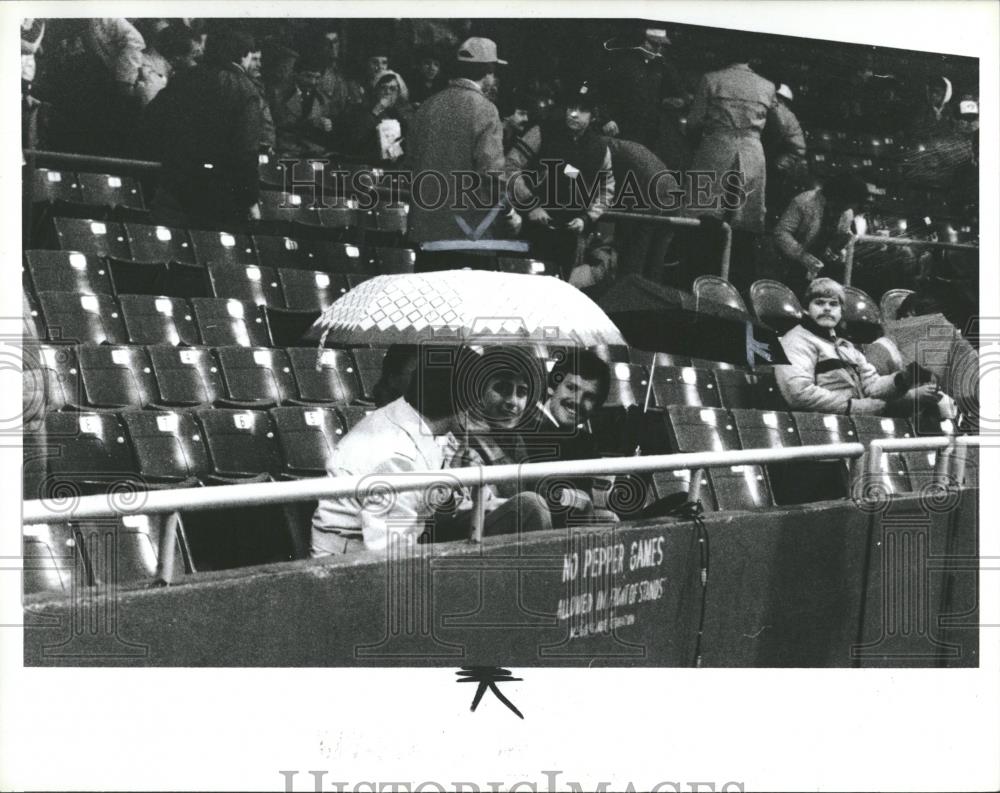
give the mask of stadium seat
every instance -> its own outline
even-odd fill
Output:
[[[357,376],[363,398],[368,401],[374,401],[374,389],[382,374],[383,363],[387,350],[383,347],[354,347],[348,355],[353,357],[356,367]]]
[[[790,288],[776,280],[762,279],[753,283],[750,288],[750,298],[756,318],[780,334],[787,332],[799,322],[803,311],[798,299]]]
[[[649,390],[649,375],[641,365],[618,362],[610,366],[611,377],[609,394],[605,403],[605,407],[629,407],[633,405],[645,406],[647,394]]]
[[[224,346],[269,347],[272,343],[264,309],[251,302],[224,298],[192,298],[191,302],[202,340],[205,345],[216,347]]]
[[[902,303],[909,295],[913,294],[913,290],[905,289],[891,289],[884,293],[880,302],[880,308],[881,314],[884,320],[896,320],[899,307]]]
[[[137,467],[120,418],[115,413],[83,412],[54,412],[46,414],[45,423],[48,444],[56,450],[46,459],[50,473],[44,491],[52,498],[64,498],[71,494],[83,495],[125,490],[131,486],[142,489],[137,474]]]
[[[641,405],[620,405],[606,405],[600,408],[592,415],[589,423],[592,435],[602,456],[633,456],[642,444],[641,430],[643,417]]]
[[[257,252],[258,260],[261,265],[276,268],[309,268],[309,261],[305,244],[291,237],[257,234],[252,237]]]
[[[375,271],[378,274],[404,274],[413,272],[416,261],[416,251],[411,249],[384,247],[372,248]]]
[[[260,306],[283,307],[285,303],[276,269],[254,265],[211,263],[206,266],[215,298],[232,298],[250,302]]]
[[[407,223],[409,207],[405,205],[380,206],[368,212],[359,212],[359,224],[362,230],[366,244],[385,245],[391,245],[404,239],[407,231]]]
[[[271,190],[280,190],[284,189],[286,178],[285,174],[287,166],[276,158],[266,154],[260,154],[258,162],[258,172],[260,187]]]
[[[345,429],[345,433],[349,431],[368,415],[376,409],[370,406],[338,404],[337,409],[343,420]]]
[[[122,260],[131,260],[131,252],[124,224],[95,220],[58,217],[53,220],[59,250],[75,251],[96,256],[111,257]]]
[[[335,409],[316,406],[289,406],[271,409],[270,413],[275,425],[283,457],[285,474],[294,477],[314,477],[326,475],[326,462],[344,431],[341,417]]]
[[[650,372],[651,389],[658,406],[682,405],[710,407],[720,407],[721,403],[713,372],[692,367],[658,366]]]
[[[225,396],[219,404],[224,407],[251,407],[264,409],[277,406],[293,400],[298,393],[287,353],[281,349],[234,347],[221,347],[214,350],[221,367]]]
[[[852,416],[851,419],[857,434],[858,441],[867,447],[873,440],[910,437],[914,436],[908,420],[875,416]],[[893,453],[883,455],[882,475],[880,481],[889,493],[900,493],[911,492],[911,483],[905,458],[912,457],[915,453]],[[864,460],[867,465],[867,451]],[[917,453],[917,455],[926,455],[926,453]],[[861,471],[867,470],[862,466]]]
[[[358,213],[355,202],[343,200],[338,200],[334,203],[330,203],[317,209],[321,225],[325,232],[338,234],[342,235],[348,233],[358,225]]]
[[[211,468],[207,447],[192,412],[177,410],[127,410],[122,412],[121,417],[133,447],[140,475],[151,484],[176,487],[197,486],[200,479],[210,474]]]
[[[109,295],[83,295],[66,292],[41,292],[38,296],[40,308],[44,319],[49,341],[63,343],[123,344],[127,342],[126,330],[118,306]]]
[[[109,257],[106,261],[117,291],[121,293],[148,295],[162,295],[174,297],[189,297],[189,280],[183,279],[171,280],[168,262],[135,262]],[[203,276],[200,280],[202,293],[207,289]]]
[[[36,168],[32,173],[31,196],[31,202],[38,207],[45,206],[49,211],[57,213],[66,208],[81,208],[84,203],[83,196],[76,173],[56,169]]]
[[[757,380],[754,374],[743,369],[728,369],[716,368],[714,372],[721,406],[727,408],[751,408],[755,406],[754,391],[757,385]]]
[[[293,227],[304,227],[318,228],[322,225],[318,211],[309,207],[312,200],[297,193],[286,193],[278,191],[261,191],[259,198],[261,217],[255,224],[255,228],[261,233],[294,236]]]
[[[704,299],[716,304],[724,305],[743,312],[748,312],[742,297],[736,287],[728,281],[717,276],[703,275],[695,279],[692,290],[696,299],[696,310],[699,310],[698,303]]]
[[[844,415],[807,412],[792,412],[790,414],[797,428],[802,445],[820,445],[857,442],[857,435],[850,417]],[[827,497],[832,498],[841,498],[849,493],[851,462],[845,459],[835,461],[815,463],[829,473],[823,476],[823,482],[831,488]]]
[[[882,316],[878,306],[872,298],[862,290],[852,286],[844,286],[845,304],[843,310],[843,321],[846,328],[844,337],[856,344],[868,344],[883,335],[882,326]]]
[[[246,265],[256,265],[260,264],[252,236],[222,231],[208,231],[191,229],[189,233],[196,261],[203,266],[211,264]]]
[[[147,345],[197,345],[199,341],[198,327],[190,306],[185,300],[175,297],[122,294],[119,298],[129,343]]]
[[[374,276],[370,274],[356,274],[350,273],[345,275],[348,286],[348,291],[355,288],[366,280],[369,280]]]
[[[81,521],[75,524],[76,529],[91,569],[94,582],[112,583],[118,586],[148,585],[157,575],[160,549],[160,535],[168,516],[139,515]],[[186,545],[183,528],[178,526],[174,547],[173,576],[179,576],[186,572],[185,555]]]
[[[305,269],[336,273],[354,274],[372,276],[374,272],[367,262],[358,246],[350,243],[342,243],[323,240],[312,240],[303,242],[305,253],[305,263],[301,266]]]
[[[156,380],[158,393],[157,405],[168,407],[197,407],[213,404],[224,397],[224,389],[220,367],[211,350],[205,347],[176,347],[168,345],[152,345],[147,348]]]
[[[36,293],[46,291],[61,291],[82,294],[98,294],[113,295],[115,291],[108,268],[102,259],[77,252],[41,250],[27,250],[24,255],[31,283]]]
[[[130,407],[143,408],[155,402],[157,397],[156,385],[147,351],[141,347],[124,346],[90,345],[78,346],[79,369],[85,404],[88,408],[118,410]]]
[[[773,367],[758,367],[755,373],[755,381],[753,387],[753,407],[762,410],[769,410],[788,411],[789,407],[779,389]]]
[[[634,348],[630,348],[629,352],[631,362],[643,365],[650,373],[656,367],[683,367],[692,365],[692,360],[689,356],[656,352],[651,352]]]
[[[313,312],[317,314],[327,308],[348,290],[345,277],[320,271],[312,271],[293,269],[279,269],[278,274],[279,283],[285,298],[285,305],[290,310],[300,312]]]
[[[118,215],[125,217],[139,217],[145,214],[147,209],[139,181],[133,177],[99,173],[80,172],[77,175],[81,190],[83,203],[91,206],[104,208],[109,216]]]
[[[131,223],[125,223],[125,229],[128,237],[131,253],[130,260],[138,262],[158,262],[169,263],[173,262],[193,265],[197,264],[194,249],[186,229]]]
[[[23,290],[24,297],[26,305],[26,315],[24,319],[26,323],[30,321],[33,325],[37,334],[38,338],[43,339],[47,338],[47,330],[44,318],[41,312],[37,295],[30,290]]]
[[[216,409],[195,409],[198,423],[202,428],[212,467],[211,478],[228,482],[236,482],[247,479],[264,481],[280,474],[283,464],[273,424],[265,411],[252,410]]]
[[[56,593],[69,596],[73,591],[89,584],[81,548],[75,533],[68,523],[24,525],[22,535],[23,571],[23,588],[26,595],[41,593]],[[77,581],[72,581],[75,574]]]
[[[289,347],[287,351],[298,388],[298,397],[295,401],[301,404],[331,404],[346,405],[356,402],[364,396],[352,356],[348,351],[325,348],[320,354],[316,347]]]
[[[42,366],[46,380],[46,403],[48,411],[56,411],[66,409],[79,409],[85,404],[79,370],[76,347],[68,345],[52,345],[42,344],[39,348],[39,360]]]
[[[666,409],[669,420],[673,448],[682,453],[737,450],[742,448],[734,421],[727,410],[686,406],[671,406]],[[710,469],[708,476],[717,507],[721,510],[751,509],[770,506],[773,502],[763,468],[758,465],[745,465]]]

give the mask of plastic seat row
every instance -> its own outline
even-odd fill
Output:
[[[46,378],[47,409],[51,411],[111,411],[129,408],[182,408],[210,406],[249,408],[265,408],[283,404],[302,405],[348,405],[372,402],[372,391],[379,375],[381,351],[370,349],[347,350],[327,349],[320,354],[315,347],[278,348],[139,346],[96,345],[60,346],[42,344],[39,348],[39,364]],[[354,355],[366,364],[360,368]]]
[[[73,251],[123,262],[197,264],[221,263],[295,268],[350,273],[397,272],[413,256],[412,251],[388,246],[368,246],[317,239],[301,239],[290,236],[209,231],[133,223],[120,223],[78,218],[59,217],[53,220],[54,246],[62,251]]]
[[[32,171],[30,190],[31,200],[36,206],[45,205],[48,210],[57,214],[86,212],[91,216],[96,215],[103,218],[118,216],[117,210],[125,210],[124,216],[138,217],[147,210],[140,181],[133,177],[99,173],[77,172],[53,169],[37,168]]]

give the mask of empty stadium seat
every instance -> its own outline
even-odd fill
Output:
[[[416,251],[411,249],[384,247],[372,248],[375,271],[378,274],[404,274],[414,272],[416,260]]]
[[[48,340],[61,343],[127,344],[126,330],[118,306],[109,295],[84,295],[67,292],[41,292],[38,296],[40,309],[44,319]]]
[[[289,406],[274,408],[270,412],[276,428],[280,446],[283,454],[284,470],[287,475],[297,477],[325,476],[327,460],[344,432],[341,416],[335,409],[316,406]]]
[[[362,398],[363,394],[353,358],[349,352],[343,350],[325,349],[320,353],[316,347],[289,347],[287,351],[298,388],[298,401],[305,404],[329,404],[348,405]]]
[[[843,308],[843,322],[846,328],[843,336],[856,344],[868,344],[883,335],[882,328],[882,316],[878,306],[872,298],[862,290],[852,286],[844,286],[845,304]]]
[[[751,408],[756,406],[754,392],[757,385],[757,380],[754,374],[746,370],[733,368],[729,369],[716,368],[713,373],[718,387],[718,392],[721,406],[727,408]]]
[[[216,409],[197,409],[195,413],[209,451],[212,468],[211,478],[228,482],[236,482],[242,480],[265,480],[280,474],[283,466],[281,455],[272,421],[266,412],[253,410]]]
[[[43,339],[47,338],[47,330],[44,318],[41,312],[37,295],[30,290],[23,290],[25,315],[24,319],[26,323],[33,325],[38,338]]]
[[[81,190],[83,203],[93,206],[105,208],[109,215],[117,210],[139,216],[147,210],[140,182],[134,177],[100,173],[79,172],[77,175]]]
[[[212,404],[223,398],[224,389],[220,367],[211,350],[205,347],[177,347],[166,345],[156,345],[147,347],[156,381],[158,393],[157,404],[170,407],[197,407]]]
[[[46,380],[46,404],[48,409],[54,411],[65,409],[78,409],[83,406],[84,401],[76,347],[68,345],[51,345],[41,344],[38,357]]]
[[[790,414],[797,428],[802,445],[822,445],[858,442],[857,434],[850,417],[844,415],[807,412],[792,412]],[[828,475],[823,478],[824,483],[831,488],[829,498],[839,498],[847,494],[850,481],[851,462],[845,459],[815,463],[828,471]]]
[[[261,265],[277,268],[309,268],[309,261],[305,245],[290,237],[258,234],[253,236],[254,245],[257,251],[258,260]]]
[[[122,294],[119,298],[129,343],[147,345],[161,344],[170,345],[195,345],[200,342],[198,328],[193,311],[187,302],[180,298],[161,296]]]
[[[58,212],[67,206],[74,207],[79,207],[84,203],[79,181],[76,173],[56,169],[36,168],[32,173],[31,196],[32,203],[40,206],[45,204],[50,211]]]
[[[157,576],[160,548],[160,535],[168,516],[124,515],[119,518],[108,518],[82,521],[74,524],[81,542],[95,583],[102,582],[123,586],[147,585]],[[185,553],[186,546],[183,529],[178,527],[173,548],[173,576],[181,575],[186,572]]]
[[[350,356],[354,359],[357,376],[363,398],[368,401],[374,401],[374,390],[382,375],[383,361],[387,351],[385,347],[356,347],[351,350]]]
[[[78,294],[98,294],[113,295],[115,291],[108,268],[104,261],[96,257],[77,252],[40,250],[27,250],[24,255],[31,284],[36,293],[46,291],[74,292]]]
[[[641,446],[642,409],[641,405],[620,405],[605,405],[594,412],[590,419],[590,430],[601,456],[633,456]]]
[[[81,345],[77,351],[85,405],[91,408],[118,410],[129,407],[142,408],[155,402],[157,395],[156,385],[148,355],[143,347],[98,345]]]
[[[680,453],[738,450],[742,448],[735,424],[728,412],[722,409],[685,406],[671,406],[666,409],[670,424],[673,446]],[[771,506],[773,502],[763,468],[758,465],[746,465],[710,469],[708,476],[717,507],[721,510],[749,509]]]
[[[174,262],[193,265],[197,263],[194,250],[186,229],[130,223],[125,223],[125,230],[128,237],[131,253],[130,259],[137,262]]]
[[[339,404],[336,409],[344,421],[345,432],[348,432],[373,411],[376,408],[367,406]]]
[[[132,257],[124,224],[95,220],[58,217],[53,220],[58,248],[65,251],[76,251],[97,256],[108,256],[127,261]]]
[[[323,271],[333,273],[340,273],[372,276],[374,272],[362,254],[362,250],[356,245],[349,243],[342,243],[323,240],[311,240],[304,243],[305,260],[302,266],[306,269]]]
[[[269,267],[262,267],[254,264],[250,265],[219,263],[211,263],[206,266],[214,296],[220,298],[232,298],[262,305],[280,307],[284,306],[284,299],[276,270]]]
[[[630,348],[629,352],[631,362],[643,365],[647,370],[651,372],[657,367],[683,367],[692,365],[692,360],[690,356],[675,354],[671,354],[660,352],[651,352],[634,348]]]
[[[407,223],[409,207],[405,205],[395,205],[391,206],[381,206],[364,213],[359,213],[359,224],[363,230],[366,244],[385,244],[390,245],[403,239],[407,231]]]
[[[322,222],[316,209],[310,208],[311,201],[296,193],[286,193],[278,191],[261,191],[259,198],[261,217],[255,224],[260,233],[297,236],[293,234],[293,225],[319,228]]]
[[[191,302],[203,344],[210,346],[270,347],[272,343],[264,309],[251,302],[224,298],[192,298]]]
[[[68,523],[43,524],[24,525],[22,535],[23,571],[23,588],[26,595],[46,592],[69,595],[76,589],[89,583],[76,534]],[[75,574],[77,581],[72,581]]]
[[[345,234],[358,225],[358,212],[356,206],[356,202],[338,199],[334,204],[329,202],[317,210],[322,227],[327,234],[331,232]]]
[[[292,269],[279,269],[278,274],[279,283],[285,298],[285,306],[290,310],[302,312],[320,312],[327,308],[347,291],[347,283],[345,277],[320,271],[315,271]]]
[[[274,407],[295,399],[297,392],[295,381],[287,353],[281,349],[233,347],[221,347],[214,350],[221,366],[225,395],[221,406],[263,408]]]
[[[720,407],[721,403],[713,372],[692,367],[658,366],[650,372],[651,389],[658,406],[682,405],[712,407]]]
[[[611,385],[605,406],[615,406],[628,407],[634,405],[644,406],[649,388],[649,376],[643,366],[619,362],[610,365]]]
[[[881,439],[913,437],[912,429],[908,420],[875,416],[852,416],[851,419],[857,434],[858,441],[868,447],[871,441]],[[905,459],[913,454],[890,453],[883,455],[881,483],[889,493],[904,493],[912,490]],[[864,464],[867,464],[867,451]],[[928,453],[916,453],[925,455]]]
[[[913,290],[905,289],[891,289],[884,293],[880,302],[880,308],[881,314],[884,320],[893,320],[897,318],[898,311],[899,307],[902,303],[909,295],[913,294]]]
[[[133,447],[140,475],[151,484],[177,487],[198,485],[200,480],[212,471],[207,447],[193,413],[179,410],[126,410],[120,414]]]
[[[745,313],[747,309],[742,297],[736,287],[728,281],[717,276],[703,275],[695,279],[692,290],[696,299],[696,310],[699,310],[700,301],[705,300],[717,304],[728,306]]]
[[[799,300],[791,289],[778,281],[762,279],[753,283],[750,288],[750,298],[756,318],[780,334],[785,333],[798,323],[803,313]]]
[[[789,407],[779,389],[773,367],[760,367],[755,371],[753,390],[753,407],[762,410],[780,410],[787,411]]]
[[[46,414],[45,423],[48,444],[56,450],[46,459],[50,474],[44,489],[51,498],[107,492],[111,490],[125,490],[131,487],[142,489],[136,471],[136,464],[122,424],[118,416],[113,413],[82,412],[77,413],[54,412]]]
[[[208,231],[191,229],[189,233],[196,261],[203,266],[209,264],[254,265],[260,264],[252,236],[222,231]]]

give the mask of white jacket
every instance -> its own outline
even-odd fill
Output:
[[[824,338],[802,325],[797,325],[780,339],[790,364],[774,367],[777,383],[784,398],[793,410],[846,414],[881,414],[886,406],[885,400],[900,396],[893,375],[880,376],[876,370],[850,342],[836,337]]]

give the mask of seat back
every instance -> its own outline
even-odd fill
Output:
[[[56,169],[35,168],[32,175],[31,199],[34,204],[65,202],[79,204],[83,203],[83,196],[77,175],[70,171],[64,171]]]
[[[226,398],[241,402],[256,402],[272,406],[280,405],[296,397],[297,389],[287,353],[281,349],[233,347],[221,347],[214,350],[221,366]]]
[[[756,375],[744,369],[730,368],[718,368],[713,370],[717,385],[721,406],[727,408],[749,408],[754,407],[754,390],[757,384]]]
[[[697,452],[739,450],[742,446],[734,421],[728,411],[716,408],[702,408],[687,406],[673,406],[666,409],[674,448],[681,453]],[[762,466],[758,465],[743,465],[712,469],[707,473],[717,507],[721,510],[751,509],[772,506],[773,500]]]
[[[785,333],[797,324],[803,314],[803,310],[794,292],[783,283],[768,279],[761,279],[753,283],[750,288],[750,298],[754,314],[759,321],[767,325],[780,334]]]
[[[718,276],[702,275],[695,279],[692,290],[696,299],[696,310],[700,310],[699,305],[702,300],[730,307],[743,312],[748,312],[742,297],[736,287],[728,281]]]
[[[773,368],[762,368],[757,369],[754,376],[755,380],[753,388],[753,407],[762,410],[788,411],[789,407],[779,389]]]
[[[99,258],[81,253],[68,251],[28,250],[24,255],[31,282],[36,293],[44,291],[56,291],[73,292],[79,294],[98,294],[113,295],[115,291],[107,265]]]
[[[49,477],[46,489],[51,497],[64,497],[69,493],[90,494],[107,492],[113,489],[120,489],[123,483],[138,484],[136,471],[137,467],[121,421],[116,414],[85,412],[75,413],[53,413],[46,414],[45,423],[48,445],[57,449],[48,458]]]
[[[209,263],[206,267],[211,283],[214,296],[220,298],[232,298],[266,306],[279,307],[286,306],[276,269],[249,264]]]
[[[211,264],[246,265],[256,265],[260,264],[252,236],[222,231],[208,231],[191,229],[189,233],[196,261],[203,266]]]
[[[147,208],[144,199],[140,182],[135,177],[98,173],[81,172],[77,174],[82,193],[82,199],[85,204],[115,208],[119,207],[132,210],[143,211]]]
[[[374,247],[373,252],[375,271],[379,274],[402,274],[413,273],[416,261],[416,251],[411,249],[387,247]]]
[[[605,407],[617,407],[644,406],[649,388],[649,375],[641,365],[618,362],[610,365],[609,370],[611,374],[610,387],[608,397],[604,404]]]
[[[79,536],[95,582],[112,582],[117,585],[148,585],[157,574],[160,548],[160,536],[166,516],[124,515],[118,518],[109,518],[81,521],[74,525]],[[186,544],[183,527],[179,527],[175,536],[173,570],[176,577],[188,571],[185,559]]]
[[[347,405],[361,399],[363,395],[354,360],[350,353],[344,350],[324,349],[320,354],[315,347],[289,347],[287,350],[298,388],[298,398],[306,403]]]
[[[125,223],[125,229],[128,237],[133,261],[141,262],[177,262],[187,264],[196,264],[194,250],[187,231],[183,229],[132,223]]]
[[[128,261],[132,256],[124,225],[120,223],[85,219],[57,217],[53,221],[59,250],[74,251],[101,257],[108,256]]]
[[[53,345],[41,344],[39,348],[38,359],[44,373],[46,384],[45,397],[48,410],[57,411],[67,407],[80,407],[84,400],[76,347],[68,345]]]
[[[196,411],[197,421],[203,430],[214,472],[223,477],[250,477],[262,474],[277,475],[282,467],[281,455],[272,421],[266,412],[252,410],[200,409]]]
[[[86,405],[105,409],[142,408],[156,401],[157,389],[148,354],[143,347],[97,345],[81,345],[78,349],[80,373]]]
[[[345,277],[320,271],[311,271],[286,268],[277,270],[279,282],[285,299],[285,306],[291,310],[305,312],[321,312],[334,303],[341,295],[346,293],[348,287]]]
[[[265,266],[276,268],[308,268],[310,264],[306,246],[298,240],[284,236],[279,236],[255,234],[253,240],[257,253],[258,263]]]
[[[330,455],[345,430],[341,417],[335,409],[317,406],[313,407],[290,406],[271,409],[270,413],[275,425],[283,457],[285,472],[301,476],[324,476]]]
[[[273,346],[264,309],[251,302],[224,298],[190,298],[202,341],[205,345],[218,347],[225,346],[264,347]]]
[[[197,345],[200,341],[197,324],[190,306],[184,299],[164,296],[138,295],[120,295],[120,301],[129,343],[148,345],[157,344],[176,345]]]
[[[68,523],[24,525],[22,535],[23,573],[23,588],[26,595],[47,592],[67,595],[88,584],[85,565],[80,544],[74,531]]]
[[[665,407],[675,405],[714,407],[720,407],[721,403],[713,372],[708,370],[691,367],[657,366],[650,373],[651,388],[657,405]]]
[[[161,483],[181,482],[205,476],[212,470],[207,447],[192,413],[178,410],[163,410],[153,411],[127,410],[122,412],[121,416],[135,452],[139,474],[150,482]]]
[[[882,326],[882,316],[878,306],[872,298],[862,290],[852,286],[844,286],[845,298],[843,310],[843,321],[846,327],[845,337],[857,344],[868,344],[883,335]]]
[[[884,320],[896,320],[899,307],[908,296],[913,294],[913,290],[905,289],[891,289],[884,293],[880,302],[880,311]]]
[[[49,340],[59,342],[105,344],[123,344],[127,342],[127,334],[118,306],[113,298],[107,295],[84,295],[66,292],[41,292],[38,297]]]
[[[913,437],[912,428],[907,420],[884,417],[859,415],[851,417],[859,442],[868,447],[873,440],[896,438]],[[912,488],[906,462],[907,454],[893,453],[883,455],[880,481],[887,493],[901,493],[910,492]],[[867,471],[867,452],[862,470]]]
[[[156,381],[158,394],[157,404],[166,406],[193,407],[212,404],[222,398],[224,390],[219,364],[209,349],[205,347],[173,347],[166,344],[147,347]]]
[[[360,247],[351,243],[342,243],[323,240],[310,240],[305,242],[305,262],[303,266],[307,269],[335,273],[353,274],[370,276],[374,274],[374,270],[367,262]]]

